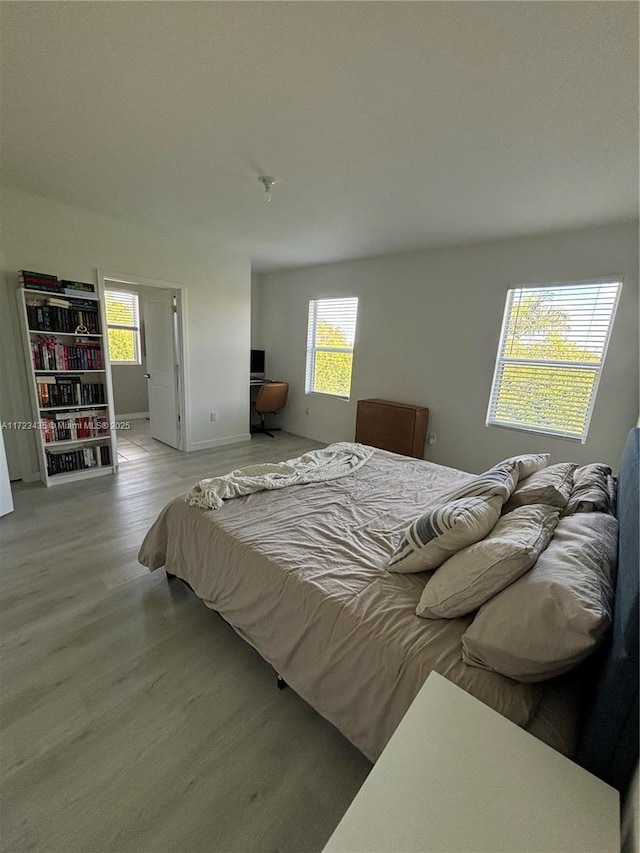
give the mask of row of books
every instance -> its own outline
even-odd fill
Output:
[[[73,281],[69,280],[59,280],[58,277],[50,274],[31,271],[21,270],[19,273],[19,281],[21,286],[26,289],[36,290],[73,295],[79,293],[96,294],[95,284],[90,283]]]
[[[77,415],[68,412],[58,413],[53,417],[41,418],[40,425],[43,440],[47,443],[62,441],[77,440],[86,438],[99,437],[109,433],[109,425],[104,412],[94,411]]]
[[[85,300],[58,300],[50,299],[46,303],[30,299],[26,306],[29,329],[37,331],[70,333],[75,332],[79,328],[86,328],[86,332],[90,334],[100,334],[100,323],[98,305]]]
[[[79,376],[51,376],[38,376],[36,380],[39,404],[40,408],[81,405],[93,405],[105,402],[105,388],[103,383],[82,383]]]
[[[47,472],[49,476],[92,468],[111,465],[111,450],[109,445],[105,444],[68,451],[54,451],[46,450]]]
[[[64,344],[58,341],[51,345],[43,341],[31,341],[31,350],[34,370],[99,370],[104,368],[101,345],[84,340],[76,340],[73,345]]]

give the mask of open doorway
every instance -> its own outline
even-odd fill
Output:
[[[139,432],[145,432],[151,440],[178,450],[187,450],[187,432],[185,391],[186,383],[183,337],[183,289],[181,285],[139,277],[99,271],[98,279],[105,306],[109,341],[110,367],[108,381],[111,385],[116,421],[135,421]],[[118,437],[127,442],[125,433]]]

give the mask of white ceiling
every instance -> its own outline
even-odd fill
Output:
[[[250,256],[259,271],[633,218],[638,210],[638,4],[634,2],[6,2],[2,3],[2,179],[9,186],[152,228],[202,235],[216,244]],[[273,174],[280,182],[269,205],[257,175]]]

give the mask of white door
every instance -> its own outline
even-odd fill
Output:
[[[149,405],[150,431],[152,437],[173,447],[180,449],[179,366],[177,360],[177,293],[169,289],[156,288],[153,294],[145,294],[143,298],[143,317],[145,332]]]

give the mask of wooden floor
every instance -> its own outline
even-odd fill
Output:
[[[280,433],[275,440],[255,435],[251,443],[190,454],[150,454],[122,465],[118,475],[50,488],[20,484],[14,489],[15,513],[0,520],[2,670],[0,846],[5,853],[117,851],[139,853],[241,851],[320,851],[371,768],[369,762],[333,728],[290,690],[278,691],[273,670],[220,619],[179,582],[168,583],[163,570],[150,573],[136,562],[136,554],[144,534],[165,503],[200,479],[252,462],[285,459],[317,446],[316,442]]]

